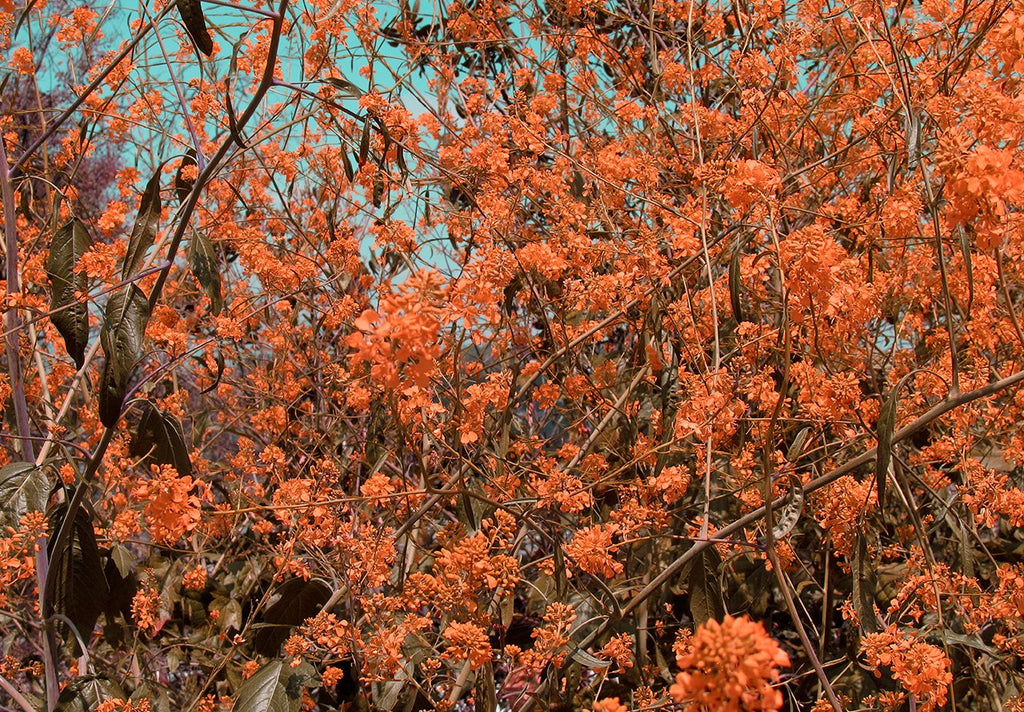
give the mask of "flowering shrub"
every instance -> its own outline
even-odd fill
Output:
[[[23,712],[345,710],[706,710],[1019,709],[1024,698],[1024,574],[1019,557],[1024,498],[1024,164],[1024,11],[1019,0],[972,2],[477,0],[436,4],[358,0],[90,2],[83,0],[0,0],[0,216],[5,370],[0,375],[0,707]]]

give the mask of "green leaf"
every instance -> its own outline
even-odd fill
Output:
[[[5,526],[16,527],[24,514],[34,511],[41,511],[45,510],[50,484],[49,480],[43,469],[27,462],[15,462],[0,468],[0,527]]]
[[[110,550],[110,558],[114,563],[121,577],[126,578],[134,572],[135,566],[135,560],[131,553],[123,546],[119,544],[114,544]]]
[[[234,109],[231,97],[230,83],[226,79],[226,90],[225,94],[226,108],[229,126],[229,132],[232,137],[240,148],[248,148],[247,142],[241,133],[240,129]]]
[[[158,230],[161,212],[160,183],[161,171],[157,170],[147,184],[142,197],[137,218],[129,242],[127,253],[124,260],[122,272],[122,279],[128,279],[137,273],[143,261],[145,254],[153,244]]]
[[[711,619],[722,620],[725,614],[725,607],[718,575],[722,559],[713,545],[704,549],[690,565],[689,576],[689,605],[691,617],[695,624],[701,624]]]
[[[92,241],[84,224],[79,220],[73,219],[57,230],[52,237],[49,255],[46,262],[46,269],[50,285],[50,309],[54,312],[49,317],[64,340],[66,349],[80,370],[83,365],[89,336],[88,309],[87,303],[76,298],[75,291],[86,289],[88,280],[84,274],[75,274],[74,270],[80,258],[91,247]]]
[[[383,201],[384,189],[384,180],[382,171],[378,170],[373,176],[371,204],[375,207],[380,207]]]
[[[358,98],[362,96],[364,92],[351,82],[342,78],[330,77],[323,80],[338,89],[341,93],[352,98]]]
[[[366,116],[360,140],[357,162],[360,168],[366,163],[369,153],[371,130],[371,119]]]
[[[191,271],[210,299],[212,312],[215,316],[221,311],[223,304],[220,267],[218,257],[211,243],[204,233],[194,231],[190,245],[189,260]]]
[[[582,666],[595,669],[604,669],[611,666],[612,661],[599,658],[580,648],[578,648],[572,653],[571,657]]]
[[[897,387],[894,387],[888,396],[880,411],[877,423],[877,445],[875,465],[875,482],[879,507],[884,506],[885,491],[889,466],[891,461],[892,451],[892,441],[895,428],[897,401]]]
[[[121,687],[115,682],[108,679],[90,676],[79,678],[71,682],[62,690],[57,702],[54,712],[90,712],[104,702],[111,700],[123,700],[127,699]]]
[[[232,708],[233,712],[296,712],[300,707],[303,684],[314,677],[309,670],[305,670],[301,667],[294,670],[278,659],[267,664],[244,683],[239,691]]]
[[[859,619],[862,629],[867,633],[874,633],[881,630],[874,608],[875,592],[877,584],[873,567],[870,560],[867,539],[862,531],[858,528],[854,550],[854,558],[852,567],[853,581],[853,605]]]
[[[213,51],[213,41],[207,27],[204,14],[200,0],[177,0],[177,6],[187,32],[198,50],[207,56],[211,56]]]
[[[730,297],[730,302],[734,317],[737,323],[741,323],[745,320],[743,315],[741,295],[741,287],[740,252],[737,248],[733,253],[730,259],[728,277],[728,282]]]
[[[343,166],[346,177],[350,183],[353,179],[355,174],[355,170],[348,155],[348,151],[343,149],[341,153],[343,161]]]
[[[146,325],[149,318],[149,305],[146,296],[137,285],[132,284],[112,295],[106,307],[104,325],[101,335],[101,342],[106,358],[100,384],[99,403],[100,419],[105,427],[113,427],[120,416],[121,408],[135,364],[141,354]]]
[[[403,146],[398,145],[396,152],[396,162],[399,168],[403,181],[407,180],[409,176],[409,169],[405,159]]]
[[[317,614],[331,597],[331,589],[323,582],[315,579],[307,580],[292,578],[282,583],[274,593],[271,603],[262,616],[262,623],[254,638],[254,649],[260,654],[271,657],[276,655],[294,627],[299,625],[308,618]]]
[[[74,523],[66,545],[59,551],[54,551],[55,537],[51,537],[48,548],[51,568],[55,577],[52,600],[45,601],[45,615],[49,617],[55,614],[63,615],[71,621],[84,641],[88,641],[100,614],[106,606],[109,590],[99,552],[91,519],[85,508],[79,508],[76,513]],[[54,509],[49,518],[49,526],[52,534],[59,531],[67,511],[67,504],[62,504]]]
[[[142,404],[143,414],[130,446],[129,452],[134,457],[147,457],[157,464],[173,465],[180,476],[191,476],[192,468],[182,429],[177,420],[146,401]]]
[[[103,573],[108,586],[108,595],[105,600],[104,611],[107,618],[107,625],[104,630],[104,637],[108,638],[108,634],[116,635],[121,632],[120,626],[115,623],[119,613],[127,623],[131,620],[131,606],[139,587],[139,581],[135,571],[135,563],[130,553],[122,545],[114,545],[108,553]]]

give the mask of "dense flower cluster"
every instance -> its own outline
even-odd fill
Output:
[[[777,710],[783,706],[783,695],[773,685],[779,678],[779,668],[790,666],[789,657],[767,633],[762,624],[745,617],[735,618],[727,614],[721,622],[710,620],[699,627],[687,644],[687,651],[676,659],[681,670],[670,690],[670,696],[688,712],[743,712],[755,710]]]
[[[948,686],[952,683],[949,659],[941,649],[897,630],[895,626],[890,626],[887,630],[865,636],[863,640],[863,650],[869,664],[875,667],[886,667],[891,669],[892,675],[906,691],[914,696],[921,712],[930,712],[946,704]]]

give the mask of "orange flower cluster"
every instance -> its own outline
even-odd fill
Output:
[[[469,660],[471,669],[476,670],[492,660],[492,651],[486,631],[479,626],[468,622],[463,623],[453,622],[445,630],[443,636],[450,646],[441,657],[460,662],[464,660]]]
[[[584,572],[611,578],[623,571],[623,564],[614,559],[613,554],[616,549],[611,540],[618,530],[618,525],[612,524],[579,529],[572,542],[565,546],[566,554],[573,559]]]
[[[7,527],[0,531],[0,606],[6,605],[9,594],[17,583],[31,579],[35,573],[34,551],[37,539],[46,531],[46,520],[41,513],[35,512],[26,514],[21,518],[18,528]]]
[[[711,620],[701,625],[688,643],[688,650],[676,659],[681,670],[670,690],[671,698],[689,712],[737,712],[755,710],[777,710],[783,706],[782,693],[771,685],[779,679],[779,668],[790,666],[789,657],[767,633],[762,624],[745,617],[735,618],[728,615],[720,622]]]
[[[197,527],[201,518],[201,498],[197,491],[205,493],[204,485],[191,477],[176,477],[176,471],[171,466],[164,466],[158,479],[141,483],[132,491],[136,500],[146,501],[145,514],[154,542],[161,544],[173,544],[184,535]]]
[[[938,648],[897,630],[895,626],[890,626],[886,631],[867,635],[862,639],[863,649],[869,664],[876,667],[882,666],[891,668],[893,678],[900,682],[905,690],[914,695],[920,712],[930,712],[945,704],[947,696],[947,689],[952,681],[949,658]]]

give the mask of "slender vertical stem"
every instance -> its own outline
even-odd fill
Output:
[[[34,451],[31,441],[24,438],[31,434],[27,402],[25,394],[19,349],[19,337],[22,325],[20,308],[14,305],[14,300],[20,297],[20,282],[18,258],[19,252],[15,211],[14,190],[4,143],[0,138],[0,187],[4,214],[5,260],[7,308],[4,313],[7,363],[13,402],[20,439],[19,448],[24,461],[34,461]]]
[[[20,297],[20,283],[18,258],[19,250],[16,221],[13,183],[3,138],[0,136],[0,197],[2,201],[4,216],[4,234],[7,308],[4,313],[6,357],[19,438],[19,449],[23,460],[30,462],[36,460],[31,438],[31,429],[19,351],[19,339],[22,328],[21,309],[10,302]],[[58,691],[53,642],[45,623],[42,628],[47,709],[52,711],[56,705]],[[49,570],[49,564],[45,536],[38,541],[35,559],[38,596],[41,606]]]

